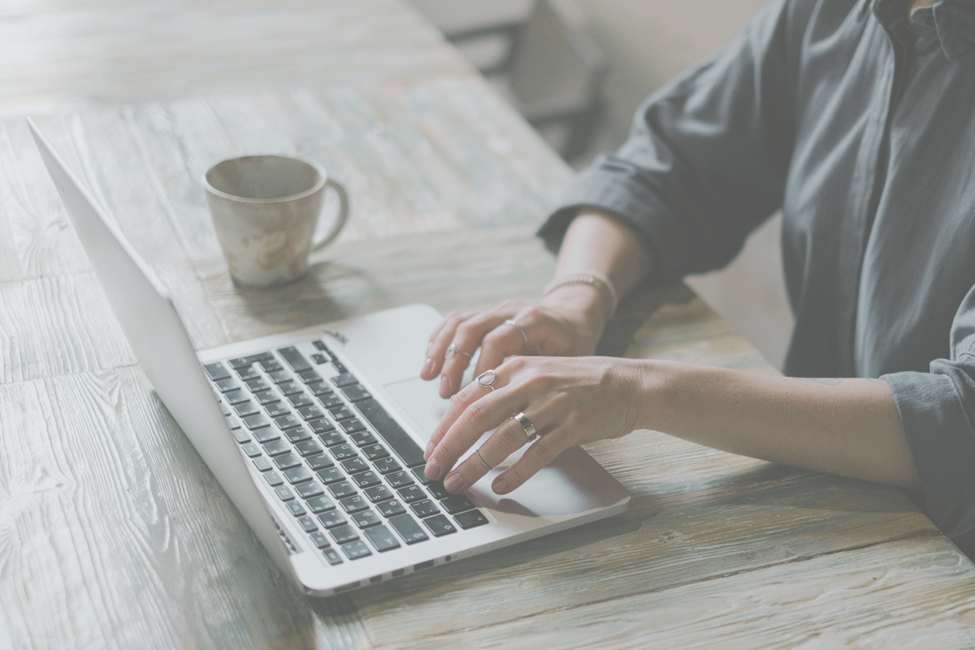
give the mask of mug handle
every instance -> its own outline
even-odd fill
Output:
[[[312,247],[312,251],[320,250],[332,242],[340,233],[346,224],[349,216],[349,200],[348,195],[344,187],[330,178],[326,180],[326,188],[331,187],[338,195],[340,202],[338,213],[330,230],[322,239],[314,243]]]

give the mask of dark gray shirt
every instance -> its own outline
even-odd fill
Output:
[[[928,515],[951,537],[975,528],[975,155],[975,0],[947,0],[907,15],[910,0],[772,0],[727,51],[678,78],[649,98],[639,110],[629,141],[580,175],[560,207],[539,232],[554,249],[578,209],[588,205],[612,212],[641,234],[655,265],[654,279],[670,279],[723,266],[739,251],[748,233],[780,208],[783,212],[783,258],[787,288],[796,324],[784,371],[793,376],[882,378],[890,384],[923,484],[923,505]]]

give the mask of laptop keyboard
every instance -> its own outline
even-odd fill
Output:
[[[294,346],[204,365],[231,431],[244,452],[331,566],[359,559],[487,524],[488,520],[465,496],[448,494],[440,481],[431,481],[424,474],[423,451],[320,340],[312,342],[316,351],[307,357]]]

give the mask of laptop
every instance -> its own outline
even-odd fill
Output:
[[[462,495],[451,495],[424,475],[423,448],[449,402],[440,398],[436,384],[419,379],[429,334],[442,318],[431,306],[411,305],[311,328],[244,341],[196,352],[165,288],[32,121],[28,120],[32,135],[106,295],[141,366],[161,399],[278,566],[309,595],[324,597],[588,523],[625,511],[630,494],[581,448],[570,448],[516,491],[499,498],[489,487],[494,477],[518,458],[514,455]]]

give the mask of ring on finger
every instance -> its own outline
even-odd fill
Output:
[[[480,452],[479,448],[474,451],[477,458],[484,467],[489,471],[490,471],[494,468],[485,461]]]
[[[533,442],[538,436],[537,431],[534,425],[523,411],[511,416],[511,419],[517,422],[523,429],[529,443]]]
[[[529,340],[526,332],[515,320],[511,319],[504,320],[505,325],[511,326],[517,329],[521,334],[524,341],[524,345],[526,348],[529,344]]]
[[[480,387],[489,388],[493,391],[495,390],[494,384],[497,382],[497,372],[493,369],[489,369],[478,376],[475,380]]]
[[[450,358],[449,357],[454,354],[460,354],[472,359],[473,355],[469,353],[465,352],[461,350],[452,342],[448,347],[444,357]]]

